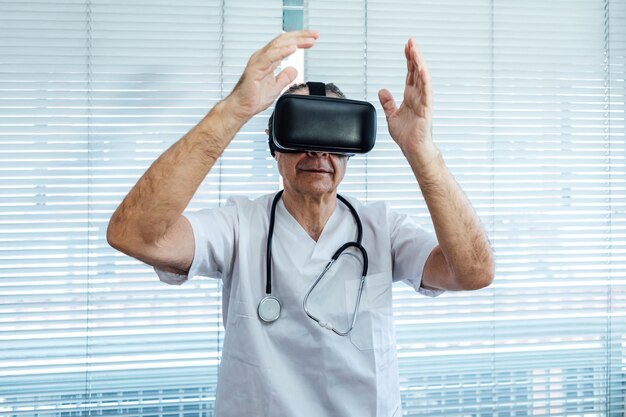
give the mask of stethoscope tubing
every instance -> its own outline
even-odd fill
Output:
[[[363,288],[367,271],[367,254],[364,248],[356,242],[348,242],[338,249],[322,271],[313,283],[307,292],[303,300],[303,308],[308,317],[309,317],[315,321],[321,326],[333,331],[335,333],[340,336],[347,336],[355,325]],[[355,247],[361,251],[364,261],[364,266],[361,278],[359,284],[359,288],[357,294],[357,299],[349,328],[343,333],[330,324],[323,321],[311,313],[308,308],[307,302],[310,295],[319,282],[325,274],[337,260],[343,251],[350,247]]]
[[[271,255],[273,235],[275,221],[276,207],[278,202],[283,194],[284,190],[280,190],[273,199],[271,207],[270,215],[270,219],[267,242],[266,251],[266,295],[270,296],[272,287],[271,282],[272,273],[271,269],[272,259]]]
[[[355,324],[368,267],[368,257],[365,248],[361,245],[363,232],[360,218],[354,207],[342,196],[337,193],[337,198],[349,209],[354,219],[357,226],[357,237],[356,241],[346,243],[336,250],[331,259],[313,283],[307,292],[303,300],[303,308],[308,317],[316,321],[319,325],[328,329],[341,336],[347,336],[353,328]],[[360,280],[357,298],[350,326],[345,332],[340,331],[332,326],[332,324],[325,322],[311,314],[308,309],[307,302],[310,295],[321,279],[343,252],[350,247],[354,247],[360,251],[363,257],[362,275]],[[272,272],[271,268],[272,264],[272,257],[271,252],[275,220],[276,206],[284,191],[283,189],[277,193],[272,201],[266,251],[266,295],[259,304],[258,313],[262,321],[269,323],[274,321],[279,317],[281,308],[279,300],[271,295],[272,291]],[[263,308],[270,305],[279,310],[267,310]]]

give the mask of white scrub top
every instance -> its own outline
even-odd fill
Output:
[[[272,293],[282,304],[281,317],[273,323],[263,323],[257,316],[258,303],[265,296],[266,274],[266,245],[273,194],[254,199],[231,198],[225,207],[185,214],[193,229],[195,244],[195,256],[188,276],[206,276],[223,279],[223,312],[225,336],[217,390],[215,417],[267,416],[332,417],[346,416],[375,417],[401,416],[401,408],[392,306],[392,282],[403,281],[425,295],[435,296],[442,292],[420,288],[422,272],[427,258],[437,244],[434,235],[418,226],[407,216],[389,211],[385,203],[363,205],[353,199],[349,199],[359,214],[363,227],[362,243],[368,254],[369,266],[355,326],[348,336],[343,337],[321,327],[307,316],[303,308],[303,300],[311,285],[339,247],[356,239],[357,226],[348,208],[340,200],[316,243],[286,209],[281,199],[277,206],[272,251]],[[333,280],[322,280],[311,296],[309,307],[317,313],[333,318],[340,330],[346,329],[354,308],[360,275],[356,273]],[[188,277],[157,270],[160,279],[171,284],[182,284]],[[327,283],[333,283],[330,292],[325,293]]]

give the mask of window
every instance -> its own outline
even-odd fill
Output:
[[[108,219],[123,197],[152,162],[233,88],[250,54],[281,31],[302,25],[323,32],[316,47],[294,59],[310,80],[336,82],[349,97],[374,102],[379,110],[377,145],[369,155],[353,157],[341,191],[367,201],[385,200],[428,225],[429,217],[410,170],[388,134],[377,99],[378,88],[386,87],[401,101],[405,67],[402,46],[410,35],[422,46],[432,74],[435,94],[435,141],[485,224],[497,253],[498,269],[494,286],[476,292],[452,293],[430,300],[399,284],[394,293],[404,413],[413,416],[616,416],[624,413],[624,347],[626,304],[626,202],[625,130],[626,4],[620,0],[530,1],[491,0],[397,1],[368,0],[318,1],[186,0],[172,4],[142,0],[114,3],[92,0],[28,2],[2,0],[0,10],[0,412],[13,416],[137,415],[142,416],[211,416],[222,340],[219,281],[197,278],[179,288],[160,284],[151,269],[109,248],[104,237]],[[263,133],[270,109],[246,124],[201,187],[189,209],[221,205],[232,194],[256,196],[278,189],[279,179]]]

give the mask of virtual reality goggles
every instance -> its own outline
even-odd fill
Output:
[[[275,106],[272,123],[269,127],[270,135],[270,150],[281,152],[303,152],[307,151],[324,152],[348,155],[367,153],[372,149],[375,143],[376,129],[376,111],[373,105],[368,102],[325,96],[325,84],[309,82],[308,84],[311,95],[285,94],[278,99]]]

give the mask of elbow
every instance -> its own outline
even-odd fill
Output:
[[[124,252],[123,247],[123,238],[121,237],[122,233],[121,232],[121,228],[113,218],[109,222],[107,229],[106,236],[107,243],[113,248],[119,251]]]
[[[133,257],[147,263],[147,257],[154,249],[157,245],[151,241],[146,239],[144,234],[140,233],[138,225],[114,214],[111,218],[107,227],[106,236],[107,243],[114,249],[128,256]]]
[[[462,291],[470,291],[479,290],[487,287],[491,285],[494,278],[493,274],[489,274],[488,272],[483,272],[479,273],[474,273],[469,276],[464,277],[458,280],[463,283],[459,286]]]
[[[485,288],[491,285],[495,277],[495,262],[492,256],[490,259],[482,261],[458,277],[458,281],[460,281],[462,290],[471,291]]]
[[[121,252],[130,256],[134,256],[134,248],[138,247],[137,238],[133,239],[134,234],[133,233],[127,222],[124,221],[114,214],[111,218],[107,227],[106,238],[108,244],[113,248]]]
[[[489,286],[493,283],[495,272],[486,270],[478,274],[475,274],[471,282],[470,288],[467,290],[477,290],[485,288]]]
[[[455,273],[456,279],[456,289],[462,291],[473,291],[488,287],[492,284],[495,276],[496,265],[492,255],[486,259],[481,260],[470,266],[464,265],[463,269]]]

